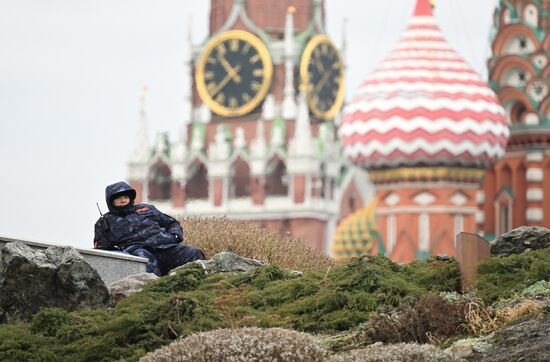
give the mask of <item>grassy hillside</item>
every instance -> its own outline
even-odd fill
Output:
[[[296,255],[296,263],[291,252],[277,263],[263,267],[252,272],[206,275],[200,267],[183,268],[174,276],[161,278],[147,286],[142,292],[134,294],[111,309],[69,312],[58,309],[45,309],[36,315],[30,324],[0,325],[0,360],[21,361],[31,360],[52,361],[69,361],[134,360],[176,339],[198,332],[221,328],[256,327],[280,327],[309,333],[321,337],[328,348],[334,351],[351,349],[380,340],[388,342],[428,342],[440,345],[462,336],[479,334],[481,330],[468,327],[469,323],[489,323],[494,319],[474,320],[472,313],[488,312],[490,304],[517,295],[538,280],[550,280],[550,250],[541,250],[504,258],[492,258],[482,265],[477,283],[477,295],[483,298],[463,297],[456,293],[460,288],[460,277],[456,261],[439,261],[434,258],[405,265],[399,265],[382,256],[368,257],[337,265],[321,257],[323,264],[309,254],[309,266],[303,255]],[[282,267],[305,266],[306,274],[297,278]],[[292,250],[292,242],[287,239],[284,245]],[[395,328],[406,329],[395,337]],[[265,249],[251,253],[260,256]],[[481,308],[472,309],[472,301]]]

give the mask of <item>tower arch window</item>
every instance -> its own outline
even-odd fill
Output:
[[[150,167],[149,175],[150,175],[148,184],[149,188],[148,196],[150,200],[169,200],[171,197],[171,171],[168,165],[160,160]]]
[[[523,55],[532,53],[536,50],[536,46],[532,39],[524,35],[519,34],[510,38],[504,48],[503,54],[514,55]]]
[[[506,233],[506,232],[510,230],[511,219],[510,214],[511,209],[507,203],[506,203],[500,206],[500,234]]]
[[[334,178],[330,178],[329,183],[329,195],[328,195],[330,200],[334,200],[335,197],[336,181]]]
[[[524,116],[528,113],[527,106],[523,102],[519,100],[508,102],[504,105],[505,107],[507,117],[512,124],[516,124],[522,123]]]
[[[512,173],[511,169],[508,164],[505,164],[500,171],[499,184],[499,188],[501,189],[505,188],[509,188],[511,187],[512,179]]]
[[[287,169],[285,163],[279,158],[275,157],[270,160],[267,165],[266,179],[265,188],[265,194],[268,196],[284,196],[288,195],[288,187],[289,177],[287,173]]]
[[[455,214],[454,217],[454,234],[455,236],[464,231],[464,215],[462,214]],[[455,248],[456,246],[456,236],[455,238]]]
[[[386,222],[387,222],[387,245],[388,253],[391,253],[396,244],[397,236],[396,220],[396,216],[392,214],[393,215],[389,215]]]
[[[429,214],[423,211],[419,216],[419,251],[424,252],[429,251],[430,243],[430,225]]]
[[[501,86],[524,87],[531,78],[531,74],[526,70],[519,67],[513,67],[506,72],[499,82]]]
[[[206,166],[201,162],[195,162],[189,167],[188,172],[188,177],[185,189],[186,189],[186,195],[188,199],[207,199],[209,190],[208,173]]]
[[[248,197],[250,194],[250,168],[248,164],[245,160],[240,157],[236,157],[238,158],[232,163],[230,174],[230,184],[229,197],[233,198],[237,198]]]
[[[513,217],[514,200],[510,186],[507,186],[500,189],[495,198],[494,206],[495,210],[495,226],[496,236],[506,233],[512,229]]]
[[[321,198],[325,198],[327,195],[327,183],[326,166],[323,162],[320,166],[320,171],[318,184],[319,188],[319,194]]]

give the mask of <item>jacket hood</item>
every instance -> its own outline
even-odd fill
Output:
[[[124,182],[117,182],[106,187],[105,192],[105,196],[106,202],[108,207],[111,212],[116,212],[121,210],[119,208],[115,208],[112,204],[112,200],[116,197],[122,194],[127,194],[130,198],[130,203],[129,205],[133,206],[134,201],[136,197],[136,191],[128,183]]]

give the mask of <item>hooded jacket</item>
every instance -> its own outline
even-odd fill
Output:
[[[136,192],[131,186],[124,182],[119,182],[108,186],[105,191],[106,203],[110,211],[98,219],[95,225],[94,248],[110,250],[119,250],[129,252],[142,248],[163,248],[180,243],[184,238],[183,231],[178,221],[156,209],[153,205],[145,204],[134,205],[134,200],[136,196]],[[115,207],[111,201],[119,195],[129,195],[130,203],[123,207]]]

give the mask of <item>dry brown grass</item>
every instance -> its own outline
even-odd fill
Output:
[[[543,313],[543,309],[540,304],[530,299],[523,300],[517,304],[498,310],[484,304],[481,299],[477,299],[468,303],[466,314],[466,324],[471,333],[476,336],[483,336],[491,333],[501,328],[505,325],[527,315],[539,315]]]
[[[203,250],[208,258],[222,251],[230,251],[244,257],[256,259],[287,268],[304,271],[324,269],[334,264],[333,259],[310,248],[301,241],[279,233],[263,229],[251,222],[231,220],[227,218],[187,218],[180,220],[185,231],[185,242]]]
[[[476,298],[467,304],[465,316],[467,329],[475,336],[481,336],[486,335],[498,329],[500,324],[495,311],[492,307],[486,306],[482,299]]]
[[[543,307],[538,303],[530,299],[526,299],[515,305],[508,307],[502,309],[497,312],[497,317],[502,324],[506,324],[516,320],[524,316],[531,315],[539,315],[543,313]]]

